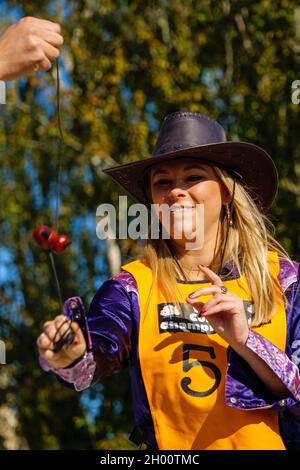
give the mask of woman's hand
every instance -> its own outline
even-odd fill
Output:
[[[67,367],[84,354],[86,350],[86,343],[82,332],[78,324],[75,322],[66,321],[67,317],[63,315],[58,315],[54,320],[46,322],[43,327],[43,331],[37,340],[38,347],[40,356],[44,359],[51,365],[55,367],[62,368]],[[75,334],[72,344],[63,346],[59,352],[54,352],[53,340],[58,341],[70,327]]]
[[[223,284],[221,278],[209,268],[199,265],[199,267],[214,285],[200,289],[198,289],[187,297],[187,302],[196,308],[201,316],[206,317],[213,329],[227,342],[233,347],[236,346],[245,345],[248,337],[249,329],[243,301],[238,295],[228,292],[222,293],[220,288]],[[200,302],[199,297],[210,294],[214,295],[207,303]]]

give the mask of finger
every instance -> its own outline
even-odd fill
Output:
[[[48,321],[50,322],[46,322],[43,327],[44,333],[49,339],[52,343],[52,341],[54,337],[56,332],[56,328],[54,324],[54,321]]]
[[[53,347],[53,343],[51,343],[51,345],[48,349],[39,348],[39,354],[46,360],[54,364],[59,362],[60,364],[66,359],[66,355],[64,351],[63,352],[63,347],[58,351]],[[65,366],[61,366],[59,367],[63,367]]]
[[[69,318],[67,316],[63,314],[60,314],[56,316],[53,320],[54,322],[59,321],[61,321],[67,319]]]
[[[49,59],[45,56],[40,60],[38,61],[31,67],[31,71],[32,70],[36,67],[38,67],[38,70],[43,71],[47,71],[51,69],[52,65]]]
[[[198,266],[212,283],[216,285],[221,286],[223,285],[223,282],[219,276],[213,271],[209,268],[200,264]]]
[[[43,333],[38,337],[37,342],[37,346],[41,349],[47,349],[51,346],[52,342],[49,338],[45,333]]]
[[[71,328],[75,335],[73,340],[71,344],[64,344],[62,347],[61,351],[64,351],[66,355],[74,360],[75,359],[80,355],[84,354],[84,353],[87,349],[86,342],[82,331],[78,324],[76,322],[72,322],[71,327]]]
[[[72,329],[76,336],[81,337],[81,335],[83,335],[82,331],[78,323],[76,322],[72,322],[70,325],[71,329]]]
[[[55,317],[53,321],[56,327],[58,328],[65,322],[70,324],[71,323],[71,319],[65,315],[59,315]]]
[[[47,361],[53,364],[54,366],[56,361],[61,360],[61,353],[55,353],[52,348],[42,349],[44,348],[39,348],[39,356]]]
[[[28,25],[28,27],[30,26],[34,27],[38,27],[42,29],[46,29],[55,32],[60,33],[61,31],[61,26],[57,23],[47,20],[39,18],[28,16],[27,17],[23,17],[20,21],[20,22]]]
[[[199,311],[197,312],[205,312],[212,307],[218,304],[223,301],[227,302],[231,302],[234,300],[230,293],[225,298],[225,294],[216,294],[213,298],[206,302],[201,302],[196,299],[192,299],[186,298],[187,302],[189,303]]]
[[[64,322],[58,329],[57,327],[57,332],[53,340],[53,345],[56,346],[57,346],[57,344],[60,340],[66,340],[66,338],[69,338],[69,333],[72,334],[72,339],[74,339],[74,335],[70,332],[73,330],[70,330],[70,323],[68,322]],[[63,342],[64,345],[64,341]]]
[[[232,313],[236,313],[234,310],[236,306],[235,303],[231,302],[222,302],[220,303],[219,303],[213,307],[201,314],[201,316],[205,316],[204,317],[216,314],[222,312],[228,312],[232,311]]]
[[[70,326],[71,326],[71,328],[75,334],[75,336],[74,340],[70,346],[68,347],[76,346],[79,344],[84,343],[84,344],[86,343],[85,340],[83,333],[78,323],[76,322],[72,322]]]
[[[192,299],[194,298],[212,294],[213,295],[219,293],[220,293],[220,286],[213,285],[204,288],[198,289],[189,295],[189,298]],[[225,295],[224,293],[223,295]]]
[[[56,334],[53,340],[55,342],[56,342],[63,337],[64,337],[68,330],[70,329],[71,321],[69,318],[65,317],[59,319],[54,321],[56,329]]]
[[[34,35],[39,37],[39,38],[55,47],[61,47],[64,41],[63,37],[61,34],[51,31],[43,29],[37,29],[34,33]]]
[[[51,61],[57,59],[59,56],[59,51],[58,49],[47,42],[43,40],[41,40],[41,46],[44,53],[47,59],[48,59]]]
[[[201,301],[197,298],[193,298],[187,297],[186,300],[186,302],[193,306],[201,305],[201,306],[205,304],[206,303]]]
[[[74,337],[72,343],[63,345],[64,351],[72,349],[72,347],[77,347],[80,343],[86,347],[86,342],[82,330],[77,322],[72,322],[68,317],[64,316],[60,316],[54,321],[57,329],[57,333],[53,341],[57,342],[60,338],[64,338],[67,336],[67,332],[71,329],[74,333]]]
[[[30,62],[30,71],[36,71],[38,70],[47,71],[52,68],[51,60],[56,60],[59,56],[59,50],[40,38],[40,42],[34,54],[36,56]]]
[[[205,303],[203,305],[203,310],[206,311],[212,307],[216,305],[221,302],[231,302],[236,299],[232,296],[232,294],[231,293],[225,294],[221,293],[217,293],[214,297]]]
[[[38,71],[48,71],[52,66],[51,62],[50,62],[46,57],[39,60],[31,61],[30,65],[26,66],[22,71],[22,75],[25,76],[29,76]],[[20,74],[15,74],[15,78],[19,78]]]
[[[40,19],[39,20],[39,25],[42,29],[46,29],[50,31],[52,31],[56,33],[61,33],[61,28],[60,24],[48,20]]]
[[[44,351],[43,350],[41,355],[46,361],[50,362],[50,361],[54,362],[55,360],[59,359],[58,355],[61,353],[56,353],[51,350],[52,349],[48,349]]]
[[[56,319],[52,321],[44,323],[44,333],[47,335],[51,342],[55,339],[56,341],[60,338],[63,331],[64,330],[58,331],[60,328],[61,324],[68,318],[61,315],[61,316],[56,317]]]
[[[48,349],[45,349],[39,348],[38,351],[40,357],[46,360],[45,355],[45,354]]]
[[[193,300],[187,299],[187,302],[193,306],[191,307],[194,307],[198,312],[198,313],[202,312],[204,303],[202,302],[196,301],[198,300]]]

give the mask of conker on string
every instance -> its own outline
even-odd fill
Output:
[[[63,234],[59,234],[53,229],[45,225],[41,225],[35,229],[33,234],[34,238],[40,247],[45,250],[52,250],[55,254],[59,254],[63,252],[70,245],[71,241],[67,236]]]

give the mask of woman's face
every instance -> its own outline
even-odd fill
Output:
[[[205,164],[198,160],[190,158],[180,158],[167,163],[158,164],[152,167],[150,175],[150,184],[152,204],[165,204],[169,212],[170,230],[165,225],[160,212],[159,217],[160,220],[172,239],[177,238],[176,242],[181,245],[187,242],[191,242],[190,233],[196,231],[203,230],[204,242],[207,237],[211,239],[217,232],[222,206],[224,199],[225,189],[214,170],[210,165]],[[200,211],[202,216],[196,220],[196,208],[199,216],[199,208],[204,209],[204,213]],[[181,236],[174,236],[176,230],[179,231],[181,226]]]

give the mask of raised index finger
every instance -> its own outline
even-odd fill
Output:
[[[213,271],[209,268],[200,264],[198,266],[204,273],[211,282],[215,285],[219,286],[223,286],[223,283],[220,277]]]

